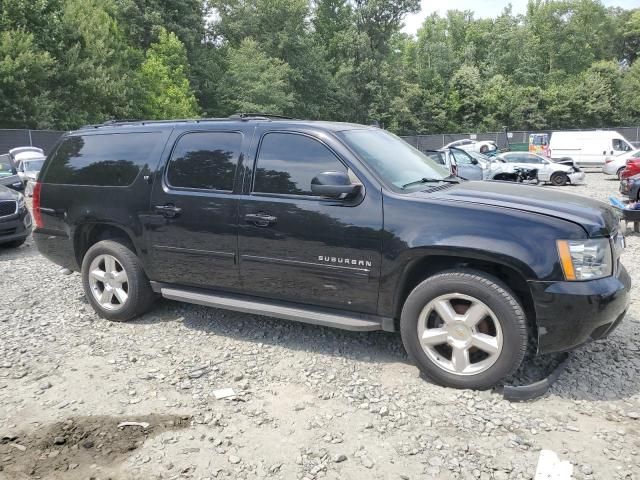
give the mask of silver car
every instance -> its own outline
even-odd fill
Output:
[[[563,163],[557,163],[540,155],[528,152],[507,152],[498,155],[496,158],[516,167],[531,168],[536,168],[538,171],[538,178],[540,182],[546,182],[556,186],[566,185],[567,183],[574,184],[580,184],[585,182],[585,173],[576,166],[571,164]]]

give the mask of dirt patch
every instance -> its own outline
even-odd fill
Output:
[[[37,428],[30,432],[3,433],[0,439],[0,476],[13,479],[24,478],[92,478],[86,469],[92,466],[103,467],[112,466],[121,462],[137,449],[142,446],[146,439],[167,430],[181,429],[189,425],[189,416],[153,415],[121,418],[108,416],[92,416],[71,418],[51,425]],[[133,422],[141,425],[118,426],[123,422]]]

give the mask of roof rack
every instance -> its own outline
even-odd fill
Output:
[[[270,119],[268,118],[281,119],[294,119],[291,117],[275,114],[264,113],[258,112],[239,112],[229,116],[230,119],[238,119],[259,118],[263,118]]]

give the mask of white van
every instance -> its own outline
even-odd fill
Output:
[[[595,131],[569,131],[553,132],[550,141],[550,157],[555,160],[566,158],[571,158],[576,164],[586,167],[601,167],[605,162],[605,158],[612,158],[635,149],[622,135],[615,131],[609,131],[597,130]]]

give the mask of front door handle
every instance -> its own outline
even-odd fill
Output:
[[[255,214],[246,214],[244,218],[246,222],[251,223],[257,226],[262,227],[266,227],[277,222],[277,217],[263,213],[257,213]]]
[[[172,218],[176,217],[182,213],[182,209],[172,204],[168,204],[164,205],[156,205],[154,208],[155,211],[161,213],[164,217],[168,218]]]

